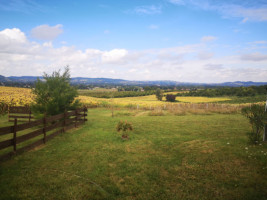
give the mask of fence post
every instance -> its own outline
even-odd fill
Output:
[[[8,122],[10,122],[10,106],[8,104]]]
[[[66,116],[66,111],[64,111],[64,117],[63,128],[63,132],[65,132],[66,120],[67,114]]]
[[[264,127],[263,140],[264,141],[266,141],[267,139],[267,126],[265,123]],[[266,98],[265,109],[265,113],[267,113],[267,96],[266,94]],[[266,91],[267,93],[267,89],[266,87]]]
[[[44,125],[43,130],[44,138],[43,139],[44,145],[46,142],[46,116],[44,116],[43,121],[43,127]]]
[[[29,110],[29,123],[31,120],[31,110]]]
[[[83,109],[84,113],[84,120],[83,120],[85,124],[85,114],[86,108]]]
[[[17,118],[15,118],[14,123],[13,137],[13,148],[15,154],[16,152],[16,140],[17,126]]]
[[[75,113],[75,128],[77,128],[77,123],[78,113],[76,108]]]

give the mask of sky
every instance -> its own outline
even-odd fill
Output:
[[[0,0],[0,75],[9,76],[41,76],[45,72],[50,74],[69,65],[72,77],[105,78],[111,78],[131,80],[170,80],[184,82],[217,83],[232,81],[246,81],[267,82],[267,0],[75,0]]]

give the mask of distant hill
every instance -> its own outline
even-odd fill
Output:
[[[236,82],[214,83],[199,83],[181,82],[165,80],[153,81],[132,81],[120,79],[102,78],[93,78],[73,77],[75,78],[71,78],[71,83],[74,84],[91,85],[89,84],[98,85],[124,85],[151,86],[222,86],[237,87],[246,86],[244,87],[253,86],[267,85],[267,82],[254,82],[250,81],[246,82],[236,81]],[[43,77],[37,76],[13,76],[7,77],[0,75],[0,81],[2,84],[15,82],[18,83],[32,83],[36,81],[39,77],[40,79]]]

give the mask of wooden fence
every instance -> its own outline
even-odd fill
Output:
[[[29,107],[13,106],[15,107],[9,107],[8,112],[8,121],[10,122],[14,122],[15,118],[16,119],[19,121],[23,122],[27,122],[27,121],[29,122],[34,118]]]
[[[13,155],[19,154],[23,152],[34,148],[42,144],[44,144],[49,140],[53,138],[57,135],[66,131],[72,128],[77,127],[87,121],[86,116],[87,108],[81,108],[76,110],[68,112],[49,117],[44,117],[44,118],[26,123],[18,124],[17,118],[14,119],[14,125],[0,128],[0,152],[2,152],[2,155],[0,155],[0,161],[6,160]]]

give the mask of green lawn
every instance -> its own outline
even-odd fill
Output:
[[[90,109],[88,113],[88,122],[78,129],[70,131],[54,138],[46,144],[34,150],[15,157],[5,162],[0,164],[0,199],[128,199],[153,200],[164,199],[168,200],[175,199],[196,199],[220,199],[224,200],[239,199],[267,199],[267,144],[262,144],[257,146],[248,144],[246,134],[250,129],[248,120],[239,114],[221,114],[176,116],[169,114],[162,116],[149,116],[146,111],[115,110],[115,117],[111,118],[111,111],[103,109]],[[115,129],[116,125],[119,120],[126,120],[133,123],[134,131],[130,133],[130,139],[123,141]],[[1,126],[5,123],[3,117],[0,120]]]

